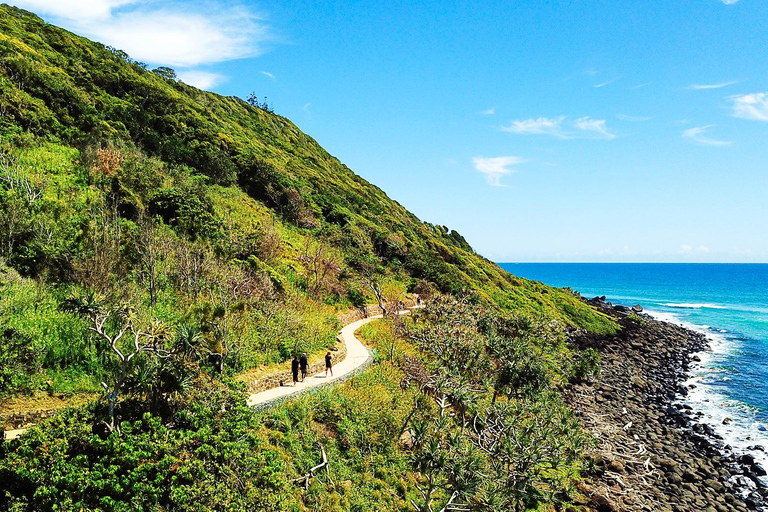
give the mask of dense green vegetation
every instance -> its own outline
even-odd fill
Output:
[[[320,509],[405,509],[416,503],[424,511],[453,494],[476,507],[492,507],[490,495],[512,508],[567,500],[570,479],[578,473],[579,432],[557,398],[557,390],[571,378],[584,378],[594,369],[594,354],[572,354],[562,339],[566,328],[612,333],[616,324],[579,301],[572,293],[514,277],[475,253],[460,234],[445,227],[421,222],[379,189],[361,179],[290,122],[261,105],[197,90],[176,80],[168,68],[150,71],[123,53],[46,24],[31,13],[0,4],[0,388],[0,398],[44,391],[53,394],[102,393],[104,398],[84,409],[69,411],[3,448],[0,464],[0,506],[14,510],[77,509]],[[371,328],[380,364],[342,387],[324,390],[260,414],[246,409],[242,390],[230,378],[252,368],[286,361],[296,351],[320,352],[334,342],[339,323],[335,313],[366,303],[396,301],[413,292],[436,298],[416,329]],[[513,482],[514,493],[501,493],[482,482],[458,482],[434,461],[468,464],[495,481],[506,477],[492,461],[515,454],[487,454],[471,435],[445,445],[466,431],[469,415],[535,425],[547,439],[529,440],[539,446],[559,438],[558,458],[525,465],[525,483]],[[433,402],[442,392],[400,388],[413,364],[445,385],[465,393],[447,408]],[[316,464],[321,444],[332,462],[330,475],[318,475],[305,490],[291,482]],[[411,446],[401,447],[400,434],[413,431]],[[446,342],[451,356],[434,352]]]

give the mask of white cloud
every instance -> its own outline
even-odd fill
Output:
[[[740,0],[721,0],[723,4],[729,5],[737,3]]]
[[[606,120],[602,120],[592,119],[588,117],[583,117],[576,120],[574,124],[576,128],[584,132],[594,133],[597,138],[612,139],[616,137],[616,136],[608,131],[606,124]]]
[[[480,112],[480,114],[485,115],[495,115],[496,109],[496,107],[493,107]]]
[[[17,6],[54,17],[51,21],[77,33],[122,50],[136,60],[167,66],[188,67],[254,56],[263,52],[262,45],[271,38],[269,30],[256,13],[244,7],[230,6],[221,0],[205,2],[186,0],[159,3],[152,0],[15,0]]]
[[[701,90],[718,89],[726,87],[732,85],[736,83],[735,81],[728,81],[730,82],[725,82],[713,84],[692,84],[687,88],[694,90]]]
[[[177,75],[178,79],[187,84],[203,90],[209,90],[227,79],[223,75],[196,70],[184,70],[178,72]]]
[[[729,146],[734,143],[731,141],[725,141],[708,138],[703,135],[705,131],[714,125],[705,125],[707,126],[695,127],[683,131],[682,136],[688,138],[701,145],[714,146]]]
[[[571,123],[566,123],[566,116],[553,118],[542,117],[523,120],[513,120],[510,125],[501,127],[502,131],[520,134],[542,134],[564,139],[586,138],[591,139],[612,139],[617,136],[609,132],[605,120],[592,119],[587,116],[577,119]]]
[[[701,246],[693,247],[688,244],[682,244],[680,247],[679,253],[688,255],[697,254],[706,254],[710,252],[709,248],[705,246]]]
[[[561,138],[567,138],[563,131],[562,124],[565,119],[565,115],[555,118],[540,117],[535,119],[519,120],[513,120],[509,126],[500,128],[504,131],[520,134],[545,134],[555,136]]]
[[[275,76],[271,73],[266,71],[262,71],[262,74],[274,80],[275,78]]]
[[[592,87],[597,88],[601,88],[606,86],[614,82],[619,79],[612,79],[595,85]]]
[[[733,117],[762,121],[768,121],[768,93],[753,93],[739,96],[733,96],[729,99],[733,102]]]
[[[491,186],[500,187],[506,186],[499,181],[503,176],[515,172],[508,167],[518,165],[524,162],[522,158],[514,156],[502,156],[489,158],[477,157],[473,158],[473,163],[477,171],[484,174],[488,182]]]

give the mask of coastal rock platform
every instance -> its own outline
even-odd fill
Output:
[[[708,349],[705,336],[676,325],[658,321],[635,310],[613,306],[602,297],[587,301],[615,319],[624,327],[618,335],[606,337],[593,336],[577,331],[570,334],[570,342],[580,348],[597,348],[601,354],[601,377],[594,382],[574,385],[566,394],[566,399],[579,417],[584,427],[596,437],[597,445],[590,457],[592,480],[582,485],[580,490],[587,500],[583,505],[592,510],[605,511],[725,512],[730,511],[766,510],[768,491],[759,478],[761,470],[748,455],[732,453],[718,438],[710,426],[697,422],[697,415],[686,405],[677,400],[687,392],[682,385],[688,365],[697,352]]]

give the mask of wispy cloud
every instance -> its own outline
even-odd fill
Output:
[[[597,84],[592,87],[596,88],[601,88],[606,86],[618,80],[618,78],[614,78],[601,83]]]
[[[602,120],[592,119],[588,117],[583,117],[576,120],[574,124],[576,128],[584,132],[593,133],[597,138],[612,139],[616,137],[616,136],[608,131],[606,124],[606,120]]]
[[[480,112],[481,115],[495,115],[497,106],[496,108],[495,106]]]
[[[731,141],[727,141],[712,139],[704,136],[705,131],[714,125],[707,125],[705,126],[691,128],[683,131],[682,136],[690,139],[696,143],[701,145],[712,146],[729,146],[734,143]]]
[[[275,78],[275,76],[271,73],[266,71],[262,71],[261,73],[269,78],[274,80]]]
[[[637,90],[648,86],[652,84],[654,82],[647,82],[645,83],[644,83],[632,86],[628,89],[633,90]]]
[[[740,95],[729,97],[733,104],[733,117],[762,121],[768,121],[768,93],[751,93],[753,94]]]
[[[740,0],[721,0],[722,2],[723,3],[727,5],[731,5],[736,3]]]
[[[693,84],[688,87],[688,89],[695,90],[701,90],[718,89],[726,87],[738,83],[735,81],[731,81],[727,82],[724,82],[712,84]]]
[[[566,124],[565,115],[554,118],[541,117],[522,120],[513,120],[510,125],[501,127],[502,131],[520,134],[539,134],[548,135],[563,139],[585,138],[612,139],[616,137],[607,128],[606,120],[593,119],[587,116]]]
[[[473,163],[477,171],[485,175],[487,181],[491,186],[498,187],[506,187],[500,181],[503,176],[516,172],[509,166],[515,166],[524,163],[524,159],[514,156],[503,156],[490,158],[478,157],[473,158]]]
[[[649,116],[633,116],[622,114],[617,114],[617,118],[624,121],[633,122],[644,122],[652,120],[653,118]]]
[[[255,56],[263,52],[263,45],[272,38],[269,29],[260,16],[249,8],[231,5],[221,0],[202,1],[182,0],[161,3],[151,0],[14,0],[17,6],[31,10],[70,30],[127,52],[134,59],[160,65],[188,67]]]
[[[177,73],[177,77],[183,82],[203,90],[209,90],[222,82],[226,81],[226,77],[222,75],[214,73],[196,70],[182,70]]]
[[[561,138],[567,138],[562,127],[562,123],[566,119],[564,115],[556,118],[541,117],[534,119],[532,118],[524,120],[513,120],[509,126],[501,127],[502,131],[520,134],[543,134],[550,135]]]

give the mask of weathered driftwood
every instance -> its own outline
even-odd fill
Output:
[[[328,461],[326,452],[322,444],[318,444],[321,450],[322,462],[310,469],[308,473],[301,477],[297,478],[292,481],[295,483],[302,484],[306,490],[309,485],[310,480],[316,476],[316,472],[324,468],[330,479],[330,469]]]

